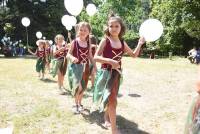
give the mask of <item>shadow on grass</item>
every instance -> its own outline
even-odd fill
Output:
[[[50,78],[45,78],[47,79],[42,79],[40,80],[46,83],[57,83],[57,81],[49,79]]]
[[[128,94],[128,96],[133,97],[141,97],[141,95],[135,94]]]
[[[137,125],[136,123],[126,119],[126,118],[123,117],[119,115],[117,117],[117,123],[118,127],[122,134],[151,134],[149,133],[139,129],[138,127],[138,123]]]
[[[139,129],[137,124],[136,123],[126,119],[126,118],[123,117],[119,115],[117,117],[117,125],[122,134],[149,134],[149,133]],[[89,114],[86,114],[82,113],[82,115],[86,121],[92,124],[95,123],[99,126],[104,129],[108,129],[103,126],[104,121],[103,119],[104,115],[103,113],[99,113],[99,111],[95,111]]]
[[[118,93],[117,97],[120,98],[123,96],[122,94]]]
[[[103,125],[104,122],[103,117],[103,113],[99,113],[99,111],[95,111],[91,113],[88,112],[87,115],[84,111],[84,113],[81,113],[85,120],[90,123],[93,124],[95,123],[99,126],[104,129],[106,129]]]

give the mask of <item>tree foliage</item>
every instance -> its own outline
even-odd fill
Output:
[[[138,34],[141,23],[145,20],[149,18],[154,18],[159,19],[162,23],[164,27],[164,33],[162,37],[157,41],[153,43],[149,43],[147,46],[149,49],[153,47],[162,52],[167,54],[170,50],[171,51],[176,54],[186,54],[187,51],[194,46],[199,46],[200,34],[200,1],[198,0],[129,0],[84,0],[84,6],[83,10],[80,15],[76,17],[78,21],[87,21],[91,24],[92,28],[92,33],[100,39],[103,37],[104,31],[104,26],[106,25],[109,12],[112,11],[118,15],[122,18],[126,26],[127,30],[124,38],[133,49],[135,43],[139,36]],[[6,33],[12,38],[16,40],[23,39],[21,40],[26,41],[25,27],[22,26],[21,21],[22,17],[26,16],[30,18],[31,22],[30,26],[28,28],[29,35],[30,45],[34,45],[36,40],[35,33],[40,30],[47,39],[53,39],[56,34],[60,33],[67,37],[67,31],[61,23],[61,18],[64,14],[68,14],[67,10],[65,9],[63,0],[48,0],[44,3],[39,0],[0,0],[0,38]],[[98,12],[93,16],[88,16],[88,15],[85,9],[88,3],[93,3],[97,6]],[[5,26],[9,24],[9,27]]]
[[[182,54],[186,54],[189,48],[190,48],[194,45],[200,45],[192,41],[196,40],[200,39],[199,38],[197,34],[199,33],[199,29],[200,25],[198,25],[199,21],[199,9],[199,1],[197,0],[191,0],[193,1],[187,0],[179,0],[175,1],[171,0],[152,0],[151,3],[151,8],[152,10],[150,16],[156,18],[160,19],[161,21],[164,26],[164,34],[160,40],[156,42],[160,49],[165,52],[172,51],[177,54],[182,53]]]

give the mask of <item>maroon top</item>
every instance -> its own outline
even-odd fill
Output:
[[[78,63],[75,64],[85,63],[89,63],[89,59],[88,61],[89,55],[89,43],[87,43],[87,47],[85,47],[85,48],[80,46],[77,40],[75,40],[73,41],[74,47],[73,52],[73,56],[77,58],[78,59]]]
[[[57,59],[64,59],[64,57],[66,57],[68,50],[69,49],[65,49],[64,51],[57,53],[54,57]],[[56,50],[58,50],[57,46],[56,45]],[[65,45],[62,46],[65,47]]]
[[[36,55],[38,55],[36,56],[40,58],[45,57],[45,49],[41,50],[37,49]]]
[[[114,60],[119,61],[120,67],[121,70],[121,59],[124,52],[124,43],[122,39],[121,42],[121,48],[117,49],[112,47],[109,39],[107,37],[106,40],[106,44],[103,51],[103,57],[105,58],[109,58]],[[107,69],[110,70],[112,69],[112,66],[109,64],[103,63],[105,64],[102,64],[101,68]]]

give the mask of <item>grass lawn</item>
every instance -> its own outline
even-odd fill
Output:
[[[185,123],[188,110],[193,97],[197,95],[195,91],[195,82],[197,75],[197,66],[193,64],[190,64],[188,60],[184,58],[174,57],[173,60],[165,59],[144,59],[140,58],[134,59],[127,57],[123,57],[123,74],[124,80],[119,92],[117,111],[117,125],[123,134],[179,134],[183,133]],[[0,128],[6,127],[10,123],[14,125],[14,134],[109,134],[111,130],[107,130],[102,127],[103,120],[103,116],[96,111],[90,114],[87,112],[81,115],[74,115],[72,111],[72,107],[74,100],[70,95],[58,95],[58,90],[56,82],[57,78],[53,78],[49,75],[46,75],[46,80],[39,80],[35,71],[35,65],[36,59],[32,58],[2,58],[1,56],[0,61]],[[92,104],[92,93],[87,91],[82,104],[89,110]],[[67,87],[67,76],[65,79],[65,87]]]

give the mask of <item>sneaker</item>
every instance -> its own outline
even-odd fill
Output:
[[[79,105],[78,108],[78,109],[80,112],[84,111],[83,105]]]
[[[108,121],[104,121],[106,122],[103,124],[102,123],[103,127],[105,127],[106,129],[110,129],[111,125],[112,124]]]
[[[59,92],[57,92],[61,95],[65,95],[66,94],[61,87],[60,89],[59,87]]]
[[[62,91],[65,92],[66,92],[67,89],[63,86],[61,86]]]

